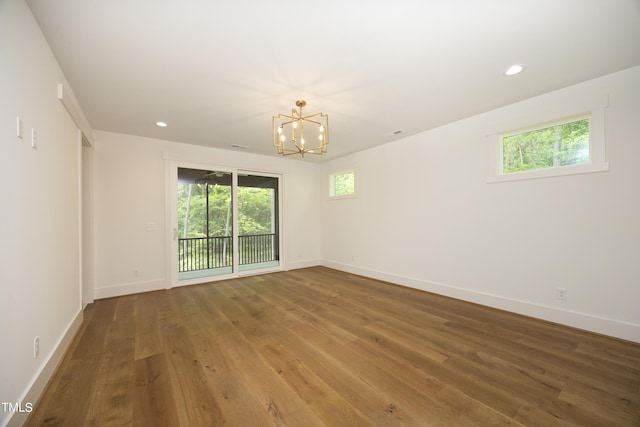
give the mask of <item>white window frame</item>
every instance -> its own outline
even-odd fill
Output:
[[[354,168],[349,168],[351,169],[346,169],[334,172],[329,174],[329,198],[332,200],[351,198],[356,197],[356,186],[357,188],[356,179],[356,172]],[[341,175],[347,174],[348,173],[352,173],[354,177],[354,185],[353,192],[348,194],[339,195],[335,194],[335,180],[336,176]]]
[[[533,111],[528,115],[503,125],[496,131],[488,132],[488,146],[489,157],[487,183],[494,183],[578,174],[608,171],[609,166],[606,160],[605,139],[605,109],[609,100],[605,97],[597,97],[588,101],[576,102],[570,102],[563,108],[550,108],[548,115],[540,114],[539,110]],[[578,120],[589,118],[589,162],[581,164],[507,173],[503,173],[503,155],[502,138],[508,136],[531,131]]]

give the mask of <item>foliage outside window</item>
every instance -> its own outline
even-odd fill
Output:
[[[233,221],[231,215],[231,187],[220,185],[208,185],[189,183],[178,183],[178,229],[180,238],[194,238],[224,236],[230,236],[232,232]],[[207,214],[207,197],[209,201],[209,210]],[[210,218],[207,225],[207,217]]]
[[[355,194],[355,172],[352,170],[345,171],[336,173],[330,175],[330,197],[349,196]]]
[[[200,185],[192,183],[179,183],[178,188],[178,222],[179,238],[186,238],[230,236],[233,228],[231,197],[231,187],[223,185]],[[238,214],[239,235],[269,234],[273,232],[273,216],[274,190],[266,188],[238,187],[238,194],[239,203]],[[209,209],[208,216],[206,212],[207,197]]]
[[[585,164],[590,163],[590,121],[587,116],[562,122],[549,126],[512,134],[501,135],[502,149],[502,173],[506,174],[543,169]]]
[[[256,235],[274,233],[273,215],[275,200],[275,191],[270,188],[238,187],[238,198],[239,202],[238,213],[238,222],[240,235]]]

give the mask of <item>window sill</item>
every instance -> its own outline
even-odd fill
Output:
[[[337,200],[352,199],[358,197],[354,194],[349,194],[347,195],[329,196],[329,200]]]
[[[609,164],[605,161],[604,163],[580,165],[541,169],[530,171],[516,172],[505,174],[498,174],[487,178],[487,183],[493,183],[514,181],[532,179],[581,174],[609,171]]]

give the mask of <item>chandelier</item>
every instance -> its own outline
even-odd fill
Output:
[[[306,101],[297,99],[296,104],[299,110],[292,109],[291,115],[279,114],[272,119],[273,144],[277,147],[278,154],[285,156],[295,154],[300,154],[304,157],[305,153],[314,154],[321,154],[326,153],[328,141],[328,115],[321,113],[317,113],[307,116],[303,116],[302,108],[306,106]]]

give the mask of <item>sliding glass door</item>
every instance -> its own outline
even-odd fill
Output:
[[[233,273],[233,225],[232,190],[233,174],[228,172],[183,168],[178,168],[177,196],[178,264],[179,280]]]
[[[214,168],[176,166],[172,169],[175,177],[173,219],[172,265],[174,281],[184,284],[201,282],[210,277],[217,276],[234,277],[245,272],[278,269],[280,265],[280,196],[280,176],[252,172]]]
[[[239,232],[238,239],[239,271],[245,271],[279,266],[279,216],[278,201],[279,191],[278,187],[279,182],[278,178],[247,173],[238,175],[238,222]]]

